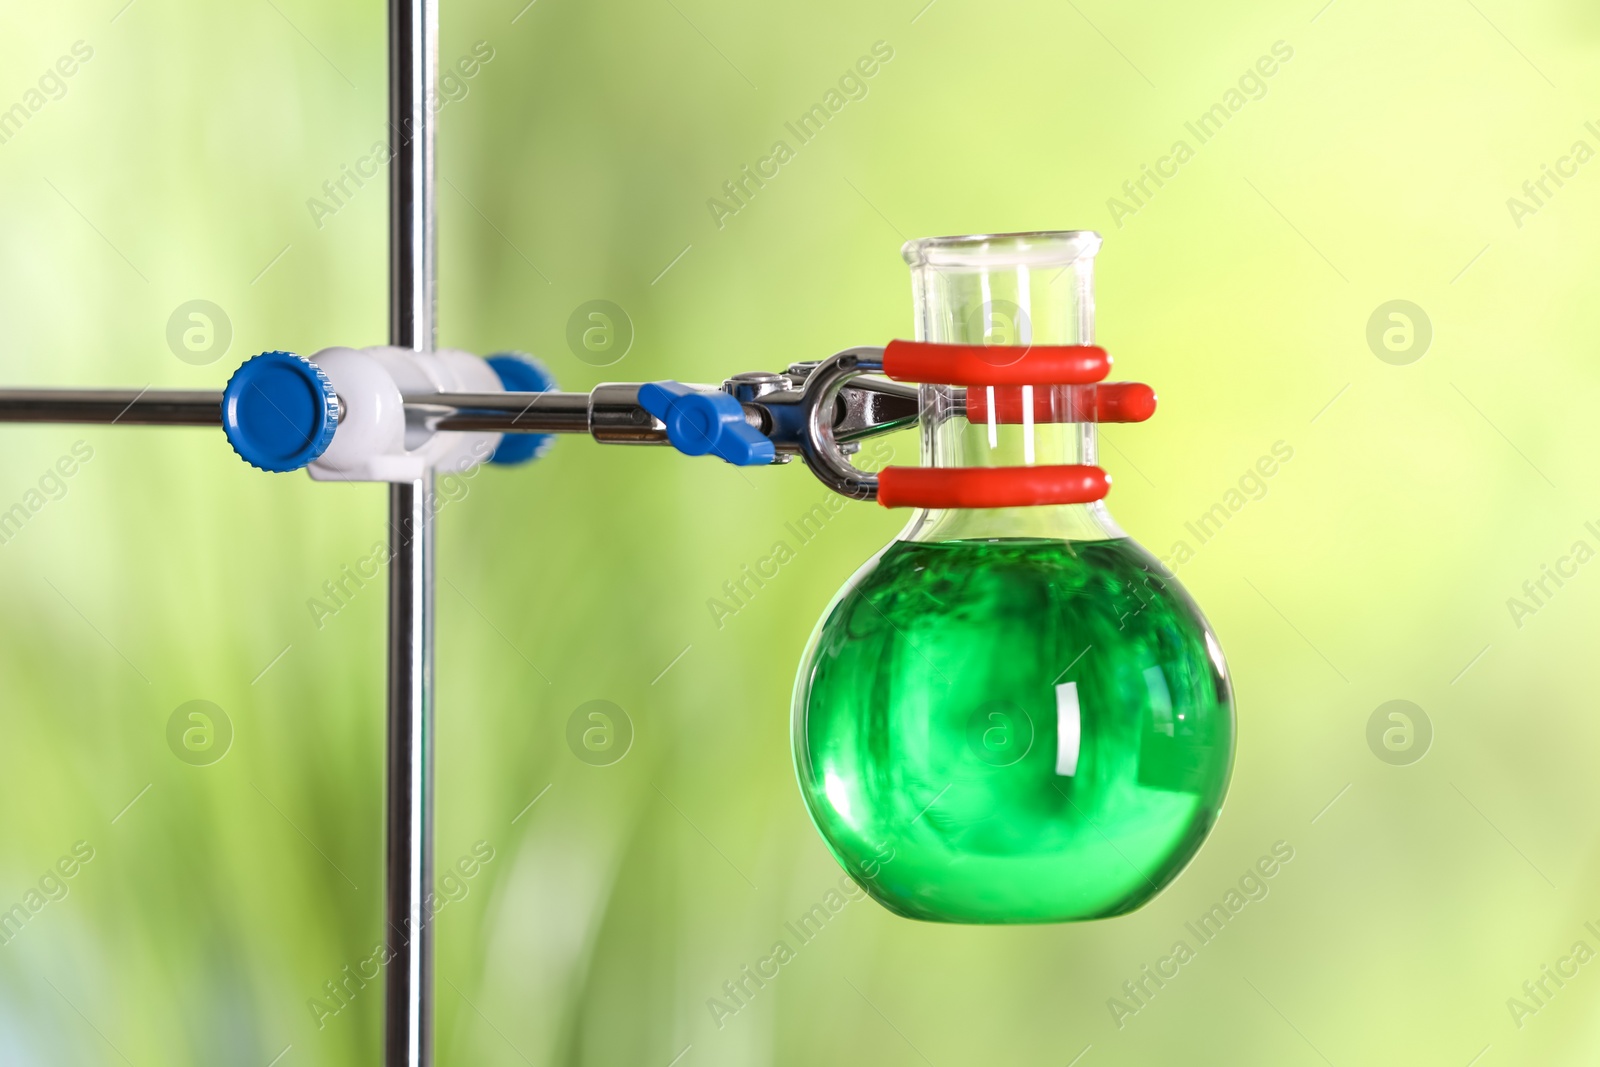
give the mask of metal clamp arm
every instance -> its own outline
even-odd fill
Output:
[[[803,430],[799,443],[802,458],[817,477],[841,496],[872,501],[878,497],[878,476],[855,467],[841,448],[836,434],[837,408],[840,393],[847,383],[865,374],[882,370],[882,349],[858,348],[844,351],[819,364],[807,377],[802,404]],[[915,422],[916,415],[913,407],[910,419]],[[868,436],[865,431],[855,436]]]
[[[408,393],[400,397],[406,426],[424,436],[440,432],[527,434],[588,434],[602,444],[673,445],[668,420],[650,412],[640,390],[659,407],[673,397],[716,412],[731,443],[723,448],[684,447],[690,454],[714,453],[757,462],[786,462],[798,455],[824,483],[853,498],[873,499],[877,477],[854,467],[847,458],[865,438],[914,425],[918,416],[917,387],[867,375],[882,371],[882,348],[852,348],[820,363],[794,363],[784,373],[748,372],[716,386],[685,387],[675,383],[604,383],[587,392],[533,391]],[[0,391],[0,422],[35,422],[224,427],[237,449],[252,433],[239,419],[264,418],[273,424],[262,432],[312,440],[323,429],[301,426],[281,401],[237,405],[225,411],[226,393],[218,391],[23,389]],[[316,361],[270,352],[247,362],[254,376],[235,374],[236,392],[247,395],[262,370],[282,371],[272,362],[303,364],[315,375]],[[348,398],[336,395],[333,412],[340,426],[352,417]],[[735,410],[743,414],[743,425],[728,422]],[[329,418],[316,404],[318,420]]]

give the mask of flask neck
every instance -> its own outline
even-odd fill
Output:
[[[1079,231],[927,239],[909,242],[902,251],[912,273],[917,339],[934,342],[1004,346],[1094,344],[1093,260],[1101,242],[1097,234]],[[920,420],[923,467],[964,468],[1097,464],[1096,386],[1019,386],[962,388],[942,385],[922,385]],[[1102,502],[989,509],[923,509],[916,512],[900,538],[919,541],[1018,538],[1101,540],[1124,537]]]
[[[921,387],[922,466],[947,469],[1097,464],[1097,426],[1083,414],[1095,411],[1094,386],[975,387],[971,390],[927,384]],[[919,509],[913,516],[900,539],[919,541],[1016,538],[1070,540],[1102,540],[1125,537],[1102,500],[1091,503],[979,509]]]
[[[898,539],[903,541],[936,542],[959,540],[1039,540],[1100,541],[1120,539],[1127,537],[1100,501],[1090,504],[1048,505],[1020,508],[943,510],[923,509],[916,512]]]

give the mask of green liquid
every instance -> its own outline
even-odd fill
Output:
[[[1192,858],[1216,817],[1229,779],[1233,745],[1231,694],[1219,650],[1202,615],[1176,581],[1131,539],[1082,542],[1018,540],[894,543],[852,580],[823,621],[797,683],[795,726],[796,771],[812,817],[837,859],[879,902],[900,915],[927,920],[972,923],[1021,923],[1084,920],[1127,913],[1154,897]]]

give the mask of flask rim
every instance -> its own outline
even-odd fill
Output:
[[[991,268],[1000,264],[1031,267],[1066,266],[1097,254],[1102,242],[1101,234],[1091,230],[1042,230],[1008,233],[928,237],[906,241],[901,250],[903,259],[914,268],[925,266],[937,268]]]

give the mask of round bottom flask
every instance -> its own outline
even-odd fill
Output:
[[[854,575],[824,614],[802,663],[795,693],[794,752],[801,789],[816,825],[838,861],[886,908],[910,918],[961,923],[1027,923],[1084,920],[1129,913],[1161,891],[1194,855],[1218,814],[1231,770],[1233,739],[1231,694],[1221,650],[1200,612],[1172,575],[1116,527],[1102,503],[917,511],[902,534]],[[919,340],[1012,346],[1092,343],[1094,234],[1073,232],[915,241],[904,250],[914,274]],[[923,465],[960,468],[1095,463],[1094,386],[974,387],[922,386]]]

